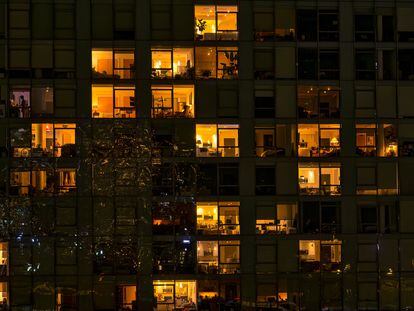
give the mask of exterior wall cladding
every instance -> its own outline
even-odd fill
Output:
[[[5,0],[0,2],[0,310],[414,310],[414,0]]]

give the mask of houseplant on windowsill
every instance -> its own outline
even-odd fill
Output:
[[[196,40],[202,40],[204,36],[203,33],[205,31],[207,22],[205,20],[201,19],[196,19]]]

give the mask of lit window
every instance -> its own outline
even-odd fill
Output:
[[[233,274],[239,272],[240,264],[240,246],[239,241],[197,241],[197,260],[199,273],[208,274]]]
[[[237,6],[195,5],[195,22],[196,40],[237,40],[238,36],[237,17],[238,19],[238,10]]]
[[[105,78],[128,79],[133,79],[135,75],[135,67],[134,52],[126,50],[115,51],[109,50],[92,50],[92,70],[93,78]]]
[[[122,87],[104,86],[92,85],[92,118],[136,118],[135,97],[135,91],[134,87]]]
[[[76,170],[74,169],[58,169],[56,170],[57,176],[57,189],[55,189],[56,192],[63,193],[72,192],[76,190]]]
[[[193,79],[194,75],[194,53],[192,48],[184,48],[162,49],[158,49],[154,48],[156,49],[152,49],[152,78],[157,79]]]
[[[376,124],[356,124],[356,151],[358,155],[367,156],[376,156],[376,148],[377,144],[376,137]]]
[[[238,125],[227,125],[221,124],[217,125],[213,124],[196,124],[196,151],[197,157],[239,157],[238,138]]]
[[[197,301],[196,281],[186,280],[175,281],[163,280],[153,280],[154,296],[156,300],[158,310],[169,310],[184,309],[195,310]]]
[[[17,171],[14,170],[10,172],[10,195],[20,195],[18,196],[26,195],[30,195],[45,192],[50,189],[47,189],[47,175],[46,171],[37,170],[31,171]],[[53,185],[52,181],[49,176],[50,183]]]
[[[299,250],[300,262],[302,271],[311,272],[323,270],[336,272],[341,270],[341,241],[336,240],[328,241],[306,240],[299,240]]]
[[[56,303],[57,311],[73,310],[77,310],[76,290],[67,288],[58,288],[57,292]]]
[[[3,277],[8,275],[8,255],[9,257],[8,248],[8,243],[4,242],[0,242],[0,276],[2,276]],[[2,299],[0,300],[1,302],[2,300]]]
[[[31,156],[34,157],[50,156],[61,157],[71,157],[76,155],[75,142],[75,138],[76,124],[56,124],[36,123],[32,125],[32,143]],[[20,150],[18,149],[13,151],[15,154]],[[20,151],[24,153],[24,149]],[[21,154],[16,156],[22,156]]]
[[[279,203],[274,206],[258,206],[256,209],[256,234],[273,234],[277,233],[282,234],[291,234],[297,232],[298,222],[298,209],[297,204],[293,203]]]
[[[9,100],[9,116],[13,118],[30,118],[31,114],[30,92],[30,88],[15,88],[10,91]]]
[[[218,48],[214,47],[196,47],[196,77],[199,79],[208,79],[212,78],[227,79],[237,79],[238,75],[238,59],[239,61],[238,48],[236,47],[222,47]]]
[[[341,191],[340,180],[340,164],[332,163],[324,163],[320,164],[316,163],[299,163],[299,167],[298,172],[299,178],[298,182],[299,182],[300,193],[307,195],[340,195]]]
[[[198,202],[197,205],[197,230],[199,234],[211,234],[234,235],[240,233],[239,226],[239,202],[222,202],[218,203],[204,202]]]
[[[92,53],[92,69],[93,77],[98,78],[109,78],[113,76],[113,52],[111,51],[99,50],[93,50]]]
[[[54,172],[51,170],[40,170],[24,171],[12,170],[10,173],[10,195],[20,195],[18,196],[27,195],[45,194],[62,193],[67,193],[76,191],[76,170],[71,168],[69,169],[58,169]]]
[[[5,305],[6,309],[9,303],[8,302],[9,295],[8,288],[8,283],[6,282],[0,282],[0,300],[4,307]]]
[[[356,124],[356,149],[357,155],[366,156],[375,156],[377,155],[383,157],[398,157],[398,139],[396,126],[392,124]]]
[[[136,286],[134,285],[124,285],[118,287],[118,291],[120,295],[118,308],[121,310],[136,310],[137,306],[136,301]]]
[[[194,86],[190,85],[177,85],[173,86],[152,86],[152,117],[156,118],[175,117],[194,118]]]
[[[340,124],[299,124],[298,127],[298,155],[301,157],[320,157],[338,156],[340,149]]]

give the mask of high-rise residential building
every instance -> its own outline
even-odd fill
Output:
[[[414,310],[414,0],[0,0],[0,310],[214,310]]]

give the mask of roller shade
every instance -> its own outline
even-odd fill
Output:
[[[396,189],[397,187],[397,167],[395,163],[378,163],[378,167],[377,171],[378,175],[378,188],[381,189]]]
[[[414,222],[414,201],[405,201],[401,200],[399,204],[400,212],[400,232],[405,233],[410,233],[414,232],[414,228],[412,225]]]
[[[272,31],[274,30],[273,23],[273,13],[271,12],[255,12],[254,15],[254,27],[255,31]]]
[[[256,209],[256,219],[259,220],[264,220],[275,219],[276,217],[276,211],[275,206],[269,205],[267,206],[258,206]]]
[[[397,11],[397,30],[403,32],[409,32],[414,31],[414,8],[398,8]]]
[[[357,170],[357,183],[359,186],[374,185],[376,184],[376,171],[375,167],[358,167]]]
[[[402,86],[398,88],[398,113],[400,117],[414,117],[414,87],[412,86]]]
[[[293,29],[295,25],[295,10],[292,8],[277,8],[276,11],[276,28],[279,29]]]

